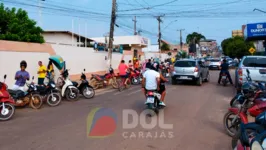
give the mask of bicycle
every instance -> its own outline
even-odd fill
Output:
[[[117,79],[118,85],[118,89],[120,92],[127,88],[129,88],[131,85],[131,81],[129,77],[121,77],[118,81]]]

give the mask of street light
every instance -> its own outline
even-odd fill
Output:
[[[258,11],[264,13],[266,13],[266,11],[264,11],[256,8],[252,11]]]

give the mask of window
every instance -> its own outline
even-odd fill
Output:
[[[213,59],[209,61],[213,62],[220,62],[220,60],[216,59]]]
[[[194,61],[178,61],[175,63],[175,67],[195,67],[196,66],[196,62]]]
[[[247,57],[249,58],[245,58],[243,62],[243,65],[246,67],[266,67],[266,58],[258,57]]]

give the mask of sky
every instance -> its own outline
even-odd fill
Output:
[[[137,30],[143,31],[139,34],[152,40],[152,44],[157,44],[158,38],[158,23],[156,16],[163,16],[161,25],[162,39],[174,44],[180,42],[180,34],[179,29],[185,29],[182,33],[182,40],[185,41],[187,35],[193,32],[198,32],[202,34],[208,39],[216,39],[219,45],[223,41],[221,40],[231,37],[232,30],[241,30],[242,24],[261,22],[266,22],[266,14],[258,11],[253,11],[254,8],[260,9],[266,11],[266,0],[117,0],[117,10],[116,25],[114,35],[118,36],[133,35],[134,31],[134,26],[133,17],[137,15]],[[0,0],[7,7],[14,7],[21,8],[28,11],[29,17],[34,20],[45,30],[71,31],[89,37],[102,37],[110,31],[110,18],[111,14],[112,0],[46,0],[39,3],[39,0]],[[37,7],[41,5],[41,9]]]

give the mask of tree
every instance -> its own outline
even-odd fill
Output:
[[[168,44],[164,43],[163,43],[161,47],[161,50],[165,51],[169,51],[170,50],[170,46]]]
[[[200,40],[203,40],[201,39],[205,40],[207,38],[205,36],[199,33],[195,32],[191,33],[193,34],[188,34],[186,38],[186,43],[188,44],[192,44],[192,43],[197,44],[199,44]],[[195,39],[195,43],[194,43],[194,39]]]
[[[36,22],[35,21],[30,19],[28,16],[27,12],[21,9],[16,10],[16,8],[8,9],[10,8],[5,8],[3,3],[1,3],[0,8],[0,40],[22,41],[26,42],[43,43],[44,43],[44,39],[42,35],[40,34],[44,31],[41,28],[36,26]]]
[[[243,37],[236,36],[238,37],[228,38],[224,40],[223,40],[221,44],[223,51],[224,54],[233,58],[235,57],[240,58],[246,55],[250,55],[249,50],[252,46],[253,48],[255,47],[253,43],[254,42],[249,42],[245,41]]]
[[[177,53],[176,58],[176,59],[185,58],[189,57],[188,56],[188,55],[186,51],[181,50]]]

